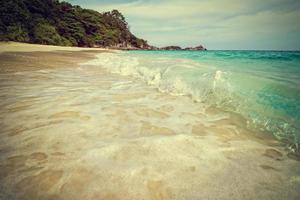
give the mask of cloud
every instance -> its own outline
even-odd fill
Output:
[[[99,10],[109,10],[117,8],[123,12],[127,16],[131,16],[143,18],[161,19],[176,18],[186,18],[195,16],[200,17],[221,17],[241,15],[250,14],[254,14],[258,12],[269,10],[283,10],[300,9],[300,1],[296,0],[263,0],[265,1],[257,0],[246,1],[244,0],[227,0],[225,4],[223,0],[177,0],[147,1],[137,0],[135,1],[125,2],[117,4],[109,4],[96,8]]]
[[[101,1],[92,0],[84,6],[101,12],[116,9],[120,10],[129,22],[132,31],[138,36],[144,38],[154,45],[161,46],[174,44],[183,46],[203,44],[210,49],[300,49],[300,27],[298,21],[300,18],[300,1],[298,0],[237,0],[205,0],[137,0],[123,1],[119,0],[107,1]]]

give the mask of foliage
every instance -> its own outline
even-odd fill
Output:
[[[147,42],[141,39],[136,38],[130,31],[127,23],[124,17],[119,11],[115,10],[109,12],[101,13],[91,10],[82,8],[78,6],[74,6],[69,3],[56,0],[0,0],[0,40],[6,40],[44,44],[60,45],[67,46],[117,46],[122,47],[133,46],[139,48],[148,46]]]
[[[14,26],[10,26],[6,27],[6,29],[9,34],[5,34],[5,32],[2,37],[7,40],[10,40],[23,42],[27,42],[29,41],[29,37],[27,31],[18,24]]]
[[[52,26],[46,23],[38,23],[34,28],[33,32],[34,42],[41,44],[45,44],[56,45],[54,44],[61,45],[67,45],[63,42],[65,41],[57,32],[54,26]]]

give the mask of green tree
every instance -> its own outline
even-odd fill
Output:
[[[138,40],[129,30],[129,28],[124,16],[117,10],[113,10],[110,12],[101,13],[91,10],[82,8],[78,6],[74,6],[67,2],[55,0],[0,0],[0,40],[8,40],[26,42],[45,44],[77,46],[92,46],[96,45],[105,46],[109,46],[121,44],[129,44],[138,47],[147,45],[147,42],[143,40]]]
[[[9,26],[6,28],[6,32],[5,34],[7,39],[10,40],[24,42],[28,42],[30,39],[28,35],[27,30],[26,30],[19,25],[14,25],[16,26]]]
[[[55,27],[45,23],[40,23],[36,25],[34,29],[33,34],[35,42],[42,44],[59,45],[64,45],[64,41],[61,37],[57,32],[55,28]]]

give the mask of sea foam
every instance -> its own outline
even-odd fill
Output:
[[[289,63],[279,63],[291,61],[288,59],[278,59],[284,56],[288,57],[284,54],[279,56],[275,53],[268,54],[264,52],[245,53],[227,52],[226,55],[222,52],[207,53],[197,52],[185,53],[187,52],[140,52],[104,53],[97,55],[97,58],[87,63],[89,65],[101,66],[110,72],[119,74],[132,76],[156,87],[159,91],[177,96],[185,95],[189,96],[196,102],[202,103],[205,108],[216,107],[224,111],[233,112],[242,116],[248,121],[248,128],[257,129],[270,132],[280,139],[288,140],[292,147],[299,146],[300,136],[300,106],[299,102],[294,104],[295,108],[289,108],[289,106],[293,106],[292,101],[296,103],[300,96],[292,94],[300,92],[300,87],[293,85],[283,86],[287,84],[286,77],[280,76],[287,72],[282,72],[277,68],[270,68],[276,64],[283,65]],[[296,71],[290,75],[294,78],[289,80],[293,82],[300,79],[300,72]],[[284,95],[294,95],[290,98]],[[255,63],[249,65],[250,61]],[[290,89],[291,93],[287,93]]]

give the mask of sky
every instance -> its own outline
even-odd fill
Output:
[[[171,45],[178,45],[184,47],[202,45],[209,49],[278,50],[300,50],[300,0],[66,0],[74,5],[79,5],[84,8],[88,8],[102,12],[109,11],[115,9],[119,10],[125,17],[133,34],[148,41],[149,44],[160,47]]]

